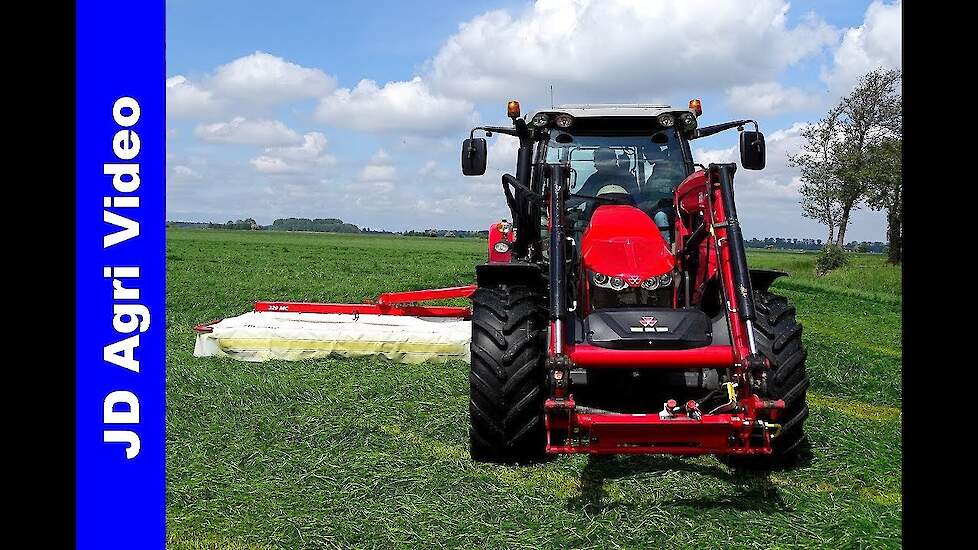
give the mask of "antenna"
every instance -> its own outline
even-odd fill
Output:
[[[554,101],[553,90],[553,86],[551,83],[550,88],[551,108],[552,110],[554,107]]]

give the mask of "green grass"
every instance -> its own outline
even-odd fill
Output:
[[[812,459],[798,469],[766,475],[736,474],[713,458],[564,456],[535,467],[503,467],[471,463],[467,453],[467,364],[409,366],[378,359],[245,363],[228,359],[192,357],[193,324],[250,310],[253,300],[361,301],[383,291],[457,285],[473,281],[473,265],[484,258],[485,242],[473,240],[179,230],[168,231],[168,342],[167,483],[169,545],[179,549],[228,548],[412,547],[527,548],[748,547],[899,547],[901,515],[900,273],[873,256],[857,256],[851,266],[817,280],[813,274],[814,255],[751,252],[751,266],[785,269],[793,276],[774,285],[797,305],[809,354]]]
[[[780,283],[783,288],[808,289],[890,303],[901,303],[902,281],[901,268],[886,263],[886,257],[878,254],[868,254],[848,253],[849,263],[844,269],[835,270],[821,277],[815,276],[814,261],[817,253],[758,250],[749,250],[749,255],[752,267],[782,270],[790,274],[791,278]]]

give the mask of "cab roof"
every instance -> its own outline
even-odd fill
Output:
[[[536,113],[566,113],[576,118],[599,117],[654,117],[666,112],[693,112],[686,108],[675,108],[669,105],[661,104],[565,104],[549,109],[542,109]]]

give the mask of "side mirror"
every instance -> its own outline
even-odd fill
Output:
[[[463,175],[470,176],[482,175],[486,172],[487,160],[487,144],[485,138],[470,138],[463,141],[461,153],[461,163]]]
[[[766,154],[764,138],[763,134],[758,131],[742,131],[740,134],[740,146],[741,164],[745,169],[754,170],[759,170],[764,168],[766,163]]]

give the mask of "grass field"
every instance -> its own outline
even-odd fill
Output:
[[[467,451],[467,364],[409,366],[376,359],[246,363],[225,359],[192,357],[193,324],[249,311],[254,300],[361,301],[380,292],[465,284],[473,281],[473,265],[484,259],[485,243],[475,240],[180,230],[168,231],[167,357],[168,361],[167,463],[168,537],[172,549],[229,548],[407,547],[528,548],[680,548],[775,547],[872,548],[901,546],[901,273],[877,256],[856,255],[848,268],[815,279],[812,254],[761,251],[750,253],[751,266],[783,269],[793,275],[773,287],[797,305],[809,354],[811,459],[795,470],[761,475],[736,474],[713,458],[564,456],[530,468],[472,464]]]

